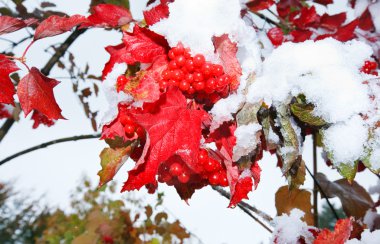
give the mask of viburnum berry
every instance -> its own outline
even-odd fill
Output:
[[[193,63],[195,67],[202,67],[205,62],[205,57],[203,55],[199,54],[195,55],[193,59]]]
[[[202,148],[199,152],[198,157],[198,163],[202,165],[206,164],[207,162],[208,164],[209,159],[207,150],[203,149]]]
[[[181,164],[177,163],[173,163],[170,167],[169,171],[172,176],[178,176],[184,172],[182,167]]]
[[[223,186],[224,187],[228,186],[229,185],[228,182],[227,176],[225,173],[221,175],[219,181],[219,185]]]
[[[128,80],[126,76],[124,75],[120,75],[120,77],[119,75],[117,79],[116,88],[117,92],[119,92],[123,90],[124,90],[125,86],[128,82]]]
[[[178,181],[184,184],[188,182],[190,179],[190,174],[188,172],[184,171],[178,176]]]
[[[179,87],[182,91],[188,91],[190,86],[190,84],[191,83],[187,82],[187,80],[184,80],[180,82]]]
[[[220,174],[217,172],[215,172],[211,174],[208,179],[209,179],[210,184],[213,185],[218,185],[220,181]]]
[[[134,125],[130,124],[126,124],[124,127],[125,135],[126,133],[127,137],[132,138],[135,134],[135,129],[136,129]]]

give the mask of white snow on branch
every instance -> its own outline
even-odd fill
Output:
[[[236,144],[233,149],[233,161],[235,161],[239,160],[242,156],[246,156],[247,155],[256,149],[257,146],[260,141],[260,138],[258,133],[262,128],[260,124],[256,123],[249,123],[251,124],[238,126],[234,134],[236,138]]]

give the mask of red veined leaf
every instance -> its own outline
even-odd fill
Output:
[[[32,18],[24,20],[19,19],[8,16],[0,16],[0,35],[3,34],[14,32],[28,26],[33,24],[37,22],[37,20]]]
[[[13,104],[14,104],[14,100],[13,97],[15,93],[14,85],[9,77],[10,74],[18,70],[19,69],[14,62],[8,59],[5,55],[1,54],[0,55],[0,103]]]
[[[35,129],[39,127],[39,125],[43,124],[44,125],[48,127],[49,127],[55,124],[55,121],[50,119],[43,114],[36,110],[35,109],[32,115],[31,119],[34,120],[33,127],[31,128]]]
[[[238,50],[237,45],[230,40],[227,34],[225,34],[219,37],[214,37],[214,44],[216,52],[218,53],[222,63],[225,73],[231,77],[232,78],[231,85],[231,89],[234,90],[239,86],[239,79],[242,74],[242,70],[238,60],[236,56],[237,50]]]
[[[160,3],[160,4],[154,7],[149,10],[143,12],[145,21],[148,25],[152,25],[158,22],[162,19],[167,18],[169,15],[169,9],[167,5],[167,4]]]
[[[352,222],[351,218],[346,218],[348,219],[341,219],[337,221],[333,232],[327,229],[322,230],[315,240],[313,244],[328,244],[332,243],[339,244],[343,244],[349,239],[352,228]]]
[[[357,18],[346,25],[339,28],[335,34],[333,34],[333,38],[334,38],[340,41],[345,42],[350,40],[354,38],[355,37],[355,33],[354,32],[357,27],[359,23],[359,21]]]
[[[267,9],[272,6],[275,2],[274,0],[255,0],[251,1],[246,4],[249,9],[254,12],[255,12]]]
[[[119,27],[125,25],[129,23],[133,20],[131,14],[129,10],[120,6],[115,5],[111,4],[101,4],[94,6],[91,10],[91,15],[87,17],[87,20],[79,28],[96,27],[113,27],[111,28]]]
[[[344,12],[341,13],[333,15],[331,15],[325,14],[321,16],[320,26],[329,30],[335,30],[338,28],[345,22],[346,18],[346,13]]]
[[[62,17],[54,15],[52,15],[40,23],[36,29],[34,37],[34,40],[38,40],[43,38],[55,36],[66,32],[69,31],[75,27],[79,25],[85,21],[85,17],[80,15],[74,15],[70,17]]]
[[[151,31],[146,28],[142,28],[137,25],[136,24],[133,30],[133,33],[129,33],[125,32],[123,37],[123,41],[125,45],[127,51],[133,58],[132,63],[139,62],[146,63],[150,63],[157,57],[166,53],[166,49],[168,45],[165,39],[161,36]]]
[[[197,163],[198,153],[201,136],[201,125],[203,112],[199,110],[194,110],[187,107],[186,99],[182,93],[177,89],[169,89],[156,104],[158,111],[150,112],[134,113],[133,115],[139,125],[141,125],[147,132],[150,142],[149,150],[146,156],[145,163],[139,165],[129,172],[129,176],[127,181],[124,185],[122,191],[128,191],[138,189],[145,185],[150,184],[157,185],[155,177],[158,171],[159,165],[175,155],[179,156],[190,169],[196,172],[201,171],[200,167]]]
[[[45,76],[36,68],[32,67],[29,73],[24,77],[20,81],[17,92],[20,101],[21,107],[24,112],[26,116],[34,109],[47,116],[47,118],[56,120],[57,119],[63,119],[63,116],[61,114],[61,110],[58,105],[55,99],[53,92],[53,88],[59,83],[57,80],[51,79]]]

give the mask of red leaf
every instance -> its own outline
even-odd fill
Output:
[[[3,34],[14,32],[18,30],[33,24],[37,22],[37,20],[32,18],[25,20],[23,20],[15,18],[8,16],[0,16],[0,35]]]
[[[297,26],[297,27],[303,29],[307,27],[309,27],[319,21],[319,17],[320,18],[316,11],[315,6],[313,6],[309,8],[305,7],[304,6],[301,10],[300,16],[292,22]]]
[[[344,42],[348,41],[354,38],[355,37],[355,33],[354,32],[357,27],[359,23],[359,21],[360,20],[356,19],[346,25],[339,28],[335,34],[333,34],[333,37],[338,40]]]
[[[110,4],[99,4],[91,9],[92,14],[86,18],[88,19],[80,26],[80,28],[95,27],[112,27],[112,28],[121,26],[125,25],[129,23],[133,20],[130,11],[127,9],[116,5]]]
[[[324,14],[321,18],[321,19],[320,23],[321,27],[325,28],[329,30],[335,30],[338,28],[345,22],[346,18],[346,13],[344,12],[341,13],[333,15]]]
[[[74,15],[70,17],[62,17],[54,15],[52,15],[40,23],[38,27],[36,29],[34,37],[34,40],[38,40],[43,38],[55,36],[66,32],[69,31],[74,28],[74,27],[79,25],[85,21],[85,17],[80,15]]]
[[[231,192],[231,197],[230,202],[228,207],[235,207],[240,201],[244,199],[248,199],[248,194],[251,190],[252,192],[252,185],[253,187],[252,178],[250,177],[247,177],[243,178],[239,178],[235,186],[234,191],[235,192]]]
[[[281,28],[277,27],[274,27],[270,29],[267,34],[268,37],[274,46],[278,46],[281,45],[284,39],[284,34]]]
[[[158,5],[149,10],[143,12],[145,21],[148,25],[152,25],[158,22],[162,19],[167,18],[169,15],[169,9],[167,5],[162,3]]]
[[[299,13],[299,11],[302,7],[301,1],[297,0],[280,0],[276,5],[277,11],[280,17],[285,19],[291,14],[295,15]],[[292,20],[292,18],[289,18],[289,20]]]
[[[326,5],[334,3],[333,2],[333,0],[314,0],[314,2],[321,4],[326,6]]]
[[[151,63],[158,56],[162,55],[166,53],[166,47],[168,46],[164,38],[145,28],[142,28],[137,25],[136,24],[133,30],[133,33],[124,33],[123,40],[126,47],[126,51],[132,56],[133,60],[134,61],[130,63],[140,62],[145,63]]]
[[[104,80],[106,77],[108,73],[112,71],[113,67],[116,63],[133,63],[133,59],[130,53],[127,52],[124,42],[120,44],[115,46],[108,46],[104,49],[110,54],[110,58],[108,62],[106,63],[104,68],[102,72],[102,79]]]
[[[10,74],[18,70],[19,69],[14,62],[8,59],[5,55],[1,54],[0,55],[0,103],[13,104],[14,104],[14,100],[13,97],[15,93],[14,85],[9,77]]]
[[[61,110],[58,105],[55,99],[53,92],[53,88],[59,83],[57,80],[51,79],[43,75],[37,68],[33,67],[27,75],[23,78],[21,80],[18,86],[17,94],[19,98],[22,110],[23,110],[26,116],[34,109],[39,111],[50,119],[62,119]]]
[[[12,116],[12,111],[8,109],[5,105],[0,103],[0,119],[9,118],[13,117]]]
[[[366,31],[371,31],[375,30],[375,27],[373,22],[371,13],[369,11],[368,6],[367,8],[360,17],[359,20],[359,28]]]
[[[33,126],[33,130],[34,129],[38,128],[40,124],[42,124],[48,127],[53,126],[55,122],[52,120],[48,118],[43,114],[39,112],[36,110],[35,109],[32,115],[31,119],[34,120]]]
[[[349,239],[352,228],[352,220],[349,218],[345,219],[341,219],[337,221],[333,232],[327,229],[322,230],[315,240],[313,244],[328,244],[332,243],[337,244],[343,244]]]
[[[250,168],[252,176],[254,180],[254,185],[255,189],[256,189],[260,181],[261,171],[261,169],[258,163],[259,162],[254,162],[256,163],[252,164],[251,169]]]
[[[231,89],[233,90],[237,89],[237,88],[239,84],[239,79],[242,74],[242,70],[238,60],[236,56],[237,50],[238,50],[237,45],[230,40],[227,34],[225,34],[219,37],[214,37],[214,44],[216,52],[218,53],[223,65],[225,73],[230,76],[233,80],[231,83]]]
[[[306,30],[295,30],[290,33],[293,38],[293,42],[297,43],[299,42],[303,42],[309,39],[313,33],[312,31]]]
[[[246,4],[249,9],[254,12],[256,12],[267,9],[272,6],[275,2],[274,0],[255,0],[251,1]]]
[[[158,111],[151,113],[147,112],[143,113],[137,113],[133,114],[136,120],[147,132],[150,142],[149,150],[147,154],[145,163],[137,166],[133,170],[129,172],[129,177],[122,190],[127,191],[138,189],[147,184],[156,184],[155,177],[157,173],[159,165],[175,155],[179,155],[185,164],[193,171],[198,172],[201,170],[199,165],[197,165],[198,152],[200,144],[201,134],[201,125],[203,112],[199,110],[195,110],[187,108],[186,98],[178,89],[169,89],[157,103]]]
[[[215,143],[219,151],[223,148],[224,148],[228,154],[229,157],[232,158],[233,150],[234,145],[235,146],[236,142],[236,138],[234,135],[234,133],[236,129],[236,124],[230,123],[223,123],[220,127],[210,134],[209,139],[208,137],[207,142],[215,142]]]

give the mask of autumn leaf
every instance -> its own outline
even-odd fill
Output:
[[[160,4],[148,10],[144,11],[143,12],[144,18],[146,22],[148,25],[152,25],[158,22],[162,19],[167,18],[169,15],[169,9],[167,5],[167,4],[160,3]]]
[[[375,29],[375,28],[372,16],[368,8],[367,6],[367,8],[360,17],[359,20],[359,25],[358,25],[360,29],[367,31],[374,31]]]
[[[111,4],[98,4],[91,9],[91,15],[87,17],[87,20],[79,28],[96,27],[110,27],[114,28],[116,27],[120,27],[129,23],[134,20],[133,19],[129,10],[123,7]]]
[[[166,49],[168,45],[165,39],[161,36],[153,32],[146,28],[142,28],[135,24],[135,26],[132,33],[125,32],[123,36],[123,43],[125,44],[126,50],[131,56],[133,59],[133,61],[127,64],[131,64],[137,62],[147,63],[151,63],[154,59],[161,55],[166,54]]]
[[[327,229],[324,229],[317,237],[314,242],[314,244],[328,244],[332,243],[337,244],[343,244],[349,239],[352,228],[352,220],[349,218],[345,219],[341,219],[337,221],[333,232]]]
[[[352,216],[358,219],[364,217],[367,211],[374,206],[374,202],[368,192],[360,185],[356,181],[352,181],[351,184],[345,179],[341,179],[333,182],[329,181],[325,175],[321,173],[317,173],[316,177],[325,194],[326,194],[328,198],[337,197],[339,198],[342,204],[343,209],[347,216]]]
[[[237,45],[230,40],[227,34],[225,34],[219,37],[214,37],[214,44],[216,52],[219,56],[221,61],[224,68],[225,73],[231,77],[233,79],[231,83],[231,89],[233,90],[237,89],[237,88],[239,84],[239,79],[242,74],[242,70],[238,60],[236,56],[238,50]]]
[[[330,15],[326,14],[322,15],[320,22],[320,26],[329,30],[335,30],[338,28],[345,22],[346,18],[346,13],[344,12],[342,13],[337,14],[333,15]]]
[[[305,214],[304,218],[305,222],[309,225],[313,225],[314,221],[313,218],[311,200],[311,193],[306,190],[297,189],[289,190],[287,185],[279,188],[275,195],[275,203],[278,217],[284,213],[289,214],[291,210],[296,208],[302,210]]]
[[[112,71],[113,68],[116,63],[133,63],[133,59],[130,53],[127,52],[126,47],[124,43],[114,46],[108,46],[104,49],[110,54],[110,58],[108,62],[106,63],[102,72],[102,80],[104,80],[108,74],[108,73]]]
[[[8,16],[0,16],[0,35],[14,32],[28,26],[36,23],[38,21],[35,19],[31,19],[23,20],[15,18]]]
[[[320,16],[317,14],[315,6],[313,6],[309,8],[305,7],[302,8],[300,13],[299,17],[293,20],[293,22],[298,28],[303,29],[307,27],[309,27],[318,22],[319,22]]]
[[[8,59],[5,55],[1,54],[0,55],[0,103],[13,104],[14,104],[14,100],[13,97],[15,93],[14,85],[9,77],[10,74],[18,70],[19,69],[14,62]]]
[[[197,164],[198,152],[200,144],[201,134],[201,125],[203,112],[199,110],[195,110],[187,107],[186,99],[182,93],[177,89],[172,88],[166,92],[157,103],[158,111],[137,113],[132,114],[138,124],[142,126],[147,132],[150,142],[149,149],[144,164],[139,165],[129,172],[129,177],[122,190],[127,191],[141,188],[143,185],[152,184],[156,184],[155,176],[157,173],[160,163],[164,162],[174,155],[178,155],[190,169],[196,172],[200,172],[201,168]]]
[[[299,120],[309,125],[314,126],[321,126],[326,125],[326,122],[321,118],[313,114],[314,108],[315,107],[311,104],[294,103],[290,105],[290,107],[292,114],[296,116]]]
[[[275,2],[274,0],[253,0],[247,3],[246,4],[250,11],[256,12],[267,9],[272,6]]]
[[[50,119],[63,119],[63,116],[61,114],[61,110],[58,105],[55,99],[53,92],[53,88],[59,83],[57,80],[51,79],[43,75],[37,68],[33,67],[27,75],[20,80],[18,87],[17,94],[19,98],[22,110],[23,110],[26,116],[34,109],[39,111]]]
[[[208,136],[207,142],[215,142],[216,145],[219,151],[222,148],[224,148],[228,154],[230,158],[232,158],[233,152],[233,147],[235,146],[236,142],[236,138],[234,134],[234,133],[236,129],[236,124],[234,123],[229,123],[225,122]]]
[[[357,28],[359,24],[359,20],[357,19],[354,20],[344,26],[340,27],[334,35],[333,33],[333,38],[334,38],[342,42],[345,42],[350,40],[354,38],[355,36],[354,30]]]
[[[125,147],[112,149],[113,148],[104,148],[102,152],[100,154],[101,161],[101,165],[102,169],[98,172],[98,174],[100,178],[99,187],[100,187],[112,180],[113,178],[121,167],[124,164],[134,147],[133,143]]]
[[[332,4],[333,2],[333,0],[314,0],[314,2],[324,5]]]
[[[54,15],[52,15],[40,23],[36,29],[34,36],[35,41],[43,38],[55,36],[66,32],[69,31],[75,27],[79,25],[85,21],[85,17],[80,15],[74,15],[70,17],[62,17]]]

